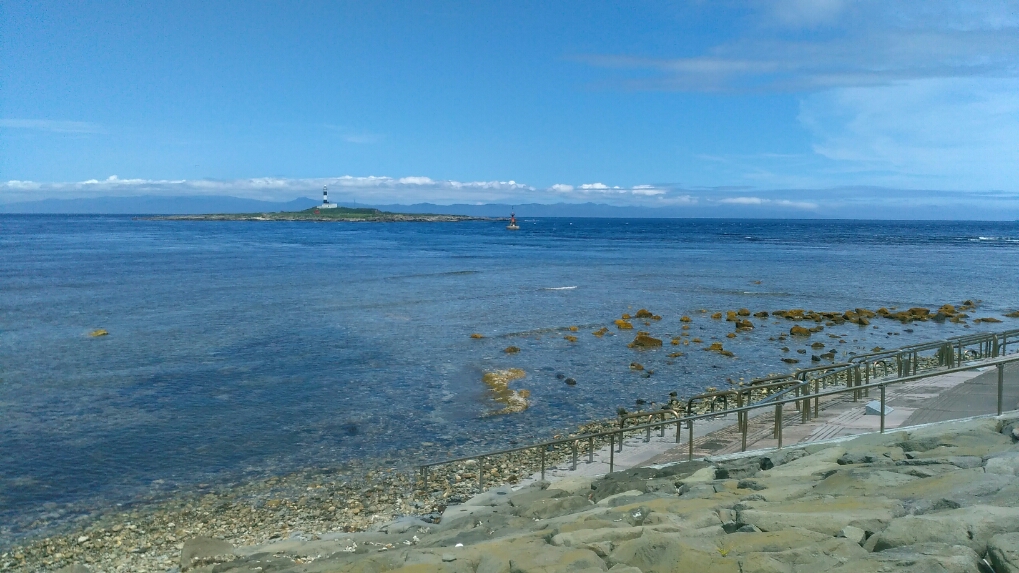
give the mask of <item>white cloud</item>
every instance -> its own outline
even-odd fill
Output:
[[[726,205],[755,206],[775,206],[787,208],[810,210],[815,210],[820,206],[816,203],[807,201],[794,201],[786,199],[770,199],[753,196],[740,196],[717,199],[715,202],[719,204]]]
[[[972,79],[909,80],[878,88],[850,88],[811,95],[801,102],[799,119],[814,137],[813,151],[834,163],[836,169],[864,184],[909,187],[949,187],[957,189],[1017,189],[1014,173],[1019,161],[1019,79],[976,80]]]
[[[780,23],[787,26],[804,27],[811,27],[834,22],[843,11],[845,7],[845,0],[779,0],[774,2],[771,8],[774,18]]]
[[[76,121],[46,120],[32,119],[5,118],[7,119],[0,119],[0,128],[11,129],[17,129],[43,131],[55,133],[78,134],[90,134],[103,133],[106,131],[98,124],[88,122]]]
[[[697,203],[697,198],[689,193],[666,186],[644,185],[625,187],[594,183],[577,185],[557,184],[545,189],[513,181],[476,181],[436,180],[423,176],[411,176],[399,178],[373,176],[361,177],[351,176],[297,179],[268,177],[231,180],[156,180],[120,178],[114,175],[103,179],[93,179],[77,182],[58,182],[46,183],[14,180],[0,183],[0,203],[56,198],[86,198],[104,196],[129,196],[150,195],[173,196],[206,196],[223,195],[273,201],[285,201],[301,196],[317,197],[323,186],[328,186],[332,200],[375,204],[428,202],[441,204],[460,203],[513,203],[596,202],[617,205],[672,206]]]
[[[409,185],[434,185],[435,181],[427,177],[403,177],[398,180],[399,183]]]
[[[651,58],[628,55],[598,54],[584,59],[593,65],[621,70],[625,75],[617,81],[628,88],[708,92],[811,91],[840,87],[885,85],[901,80],[930,78],[1013,77],[1019,74],[1019,12],[1014,3],[994,0],[973,0],[963,3],[940,0],[918,2],[907,0],[860,0],[851,3],[838,0],[781,0],[752,4],[749,28],[738,30],[734,40],[707,48],[702,53],[676,58]],[[789,28],[812,27],[825,24],[825,30],[807,35],[791,33]]]

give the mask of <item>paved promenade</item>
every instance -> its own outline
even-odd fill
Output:
[[[885,416],[885,430],[984,414],[995,414],[997,409],[997,367],[975,364],[973,370],[942,375],[886,387],[886,405],[893,410]],[[574,471],[570,462],[547,468],[545,479],[553,482],[574,476],[589,477],[609,473],[610,458],[614,471],[686,460],[689,452],[686,428],[677,441],[674,427],[670,427],[663,437],[656,431],[648,441],[645,436],[627,437],[621,450],[610,454],[608,446],[596,451],[592,463],[583,455]],[[880,415],[866,414],[866,403],[880,398],[875,390],[872,395],[854,401],[849,393],[822,401],[817,417],[805,422],[801,422],[801,415],[791,403],[783,411],[783,445],[791,446],[795,444],[879,431]],[[695,424],[694,443],[694,456],[721,455],[738,452],[741,448],[741,434],[737,431],[735,414]],[[774,434],[774,408],[756,410],[750,419],[747,444],[747,450],[778,447]],[[1019,363],[1006,365],[1004,376],[1004,411],[1019,409]],[[541,479],[536,473],[520,485]]]

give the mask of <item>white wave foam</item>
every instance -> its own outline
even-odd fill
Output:
[[[577,286],[564,286],[562,287],[547,287],[540,289],[543,290],[572,290],[577,288]]]

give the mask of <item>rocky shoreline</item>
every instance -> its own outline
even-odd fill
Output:
[[[395,505],[426,511],[378,512],[390,491],[365,482],[359,498],[345,499],[324,483],[306,488],[298,500],[226,501],[218,493],[180,502],[173,510],[114,524],[96,524],[69,542],[86,549],[73,558],[4,553],[3,570],[246,572],[436,571],[486,573],[577,571],[663,572],[912,571],[988,571],[1011,573],[1019,570],[1019,410],[1004,415],[940,423],[851,439],[623,471],[599,478],[571,477],[552,484],[542,482],[521,488],[503,484],[455,505],[425,505],[411,494]],[[324,514],[364,515],[361,528],[345,526],[315,533],[305,526]],[[272,525],[277,532],[265,539],[235,529],[239,520]],[[458,475],[442,477],[455,491]],[[391,486],[400,490],[412,485],[397,479]],[[52,552],[71,551],[51,541]]]
[[[374,466],[316,469],[229,486],[200,488],[159,501],[143,502],[129,510],[108,513],[52,535],[32,539],[0,550],[0,571],[56,571],[76,565],[94,571],[165,572],[173,569],[186,540],[195,537],[219,538],[235,545],[253,545],[288,539],[311,539],[348,532],[364,532],[392,520],[413,516],[425,522],[438,521],[446,506],[462,503],[477,493],[477,465],[474,460],[440,467],[430,473],[431,488],[418,487],[414,470],[406,467]],[[536,457],[524,452],[491,457],[485,467],[485,487],[518,483],[540,469]],[[580,425],[572,435],[596,432],[616,427],[615,419]],[[567,447],[547,451],[548,464],[563,463],[572,452]],[[595,447],[605,445],[596,440]]]

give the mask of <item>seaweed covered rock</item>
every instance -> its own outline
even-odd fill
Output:
[[[653,318],[654,314],[646,309],[642,308],[635,313],[634,318],[641,319],[648,319]]]
[[[724,348],[721,342],[714,342],[708,347],[703,349],[706,351],[715,352],[721,355],[728,357],[734,357],[734,354],[732,352],[725,349]]]
[[[751,315],[751,313],[749,309],[746,308],[742,308],[737,311],[737,315],[742,317],[746,317]]]
[[[605,336],[603,335],[610,331],[607,327],[603,327],[600,329],[591,333],[595,336],[600,337]]]
[[[483,339],[484,337],[485,336],[479,333],[472,333],[470,336],[470,338],[475,339]]]
[[[716,312],[712,314],[711,313],[711,318],[717,320],[722,318],[722,313],[720,312]]]
[[[570,342],[577,342],[578,338],[576,336],[572,335],[566,335],[565,334],[564,339]]]
[[[515,346],[507,346],[503,351],[504,353],[509,354],[513,354],[518,353],[520,352],[520,348]]]
[[[89,332],[88,336],[94,338],[105,336],[109,335],[109,332],[105,329],[100,328]]]
[[[615,326],[620,330],[632,330],[634,326],[630,322],[624,319],[618,319],[614,321]]]
[[[797,336],[808,337],[811,335],[811,331],[803,326],[795,325],[790,329],[789,334],[793,336]]]
[[[662,340],[652,337],[648,332],[639,331],[636,337],[627,347],[640,349],[662,347]]]
[[[495,401],[505,405],[502,409],[490,413],[494,414],[504,414],[521,412],[527,409],[529,404],[528,399],[531,393],[527,390],[514,390],[509,387],[510,382],[526,377],[526,372],[518,367],[509,369],[486,372],[482,378],[483,383],[489,388]]]
[[[680,318],[680,322],[686,323],[690,323],[692,320],[689,316],[685,315],[684,315]],[[1016,315],[1019,316],[1019,314]]]
[[[735,328],[738,330],[750,330],[754,329],[754,324],[750,320],[741,318],[735,321]]]
[[[638,371],[642,371],[645,369],[643,365],[635,362],[631,362],[629,367],[631,370]]]

